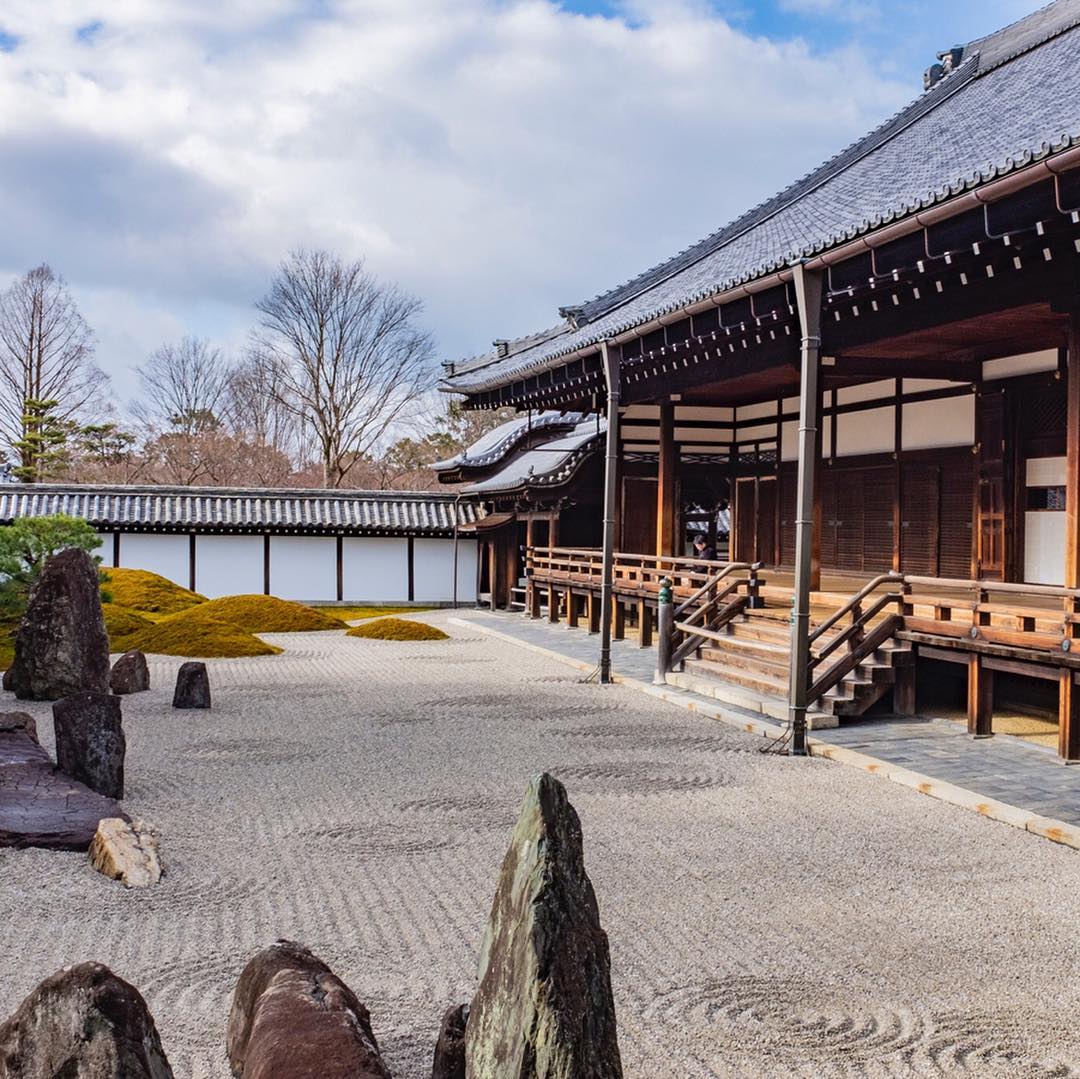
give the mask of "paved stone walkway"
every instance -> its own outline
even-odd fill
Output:
[[[1064,766],[1053,750],[1005,735],[979,740],[970,738],[961,724],[951,720],[926,717],[911,719],[884,717],[844,722],[839,728],[814,731],[814,737],[826,743],[843,746],[1024,809],[1068,823],[1080,825],[1080,767]],[[578,662],[598,662],[600,645],[599,636],[510,613],[468,612],[467,618],[478,619],[523,642],[556,651]],[[640,649],[634,640],[613,641],[613,669],[619,674],[648,683],[652,681],[656,656],[655,649]],[[679,690],[679,694],[693,700],[697,695]],[[725,706],[732,714],[741,712],[736,706]]]

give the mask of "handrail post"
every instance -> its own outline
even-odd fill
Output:
[[[674,612],[672,587],[673,583],[670,578],[665,577],[661,580],[658,596],[657,643],[657,670],[653,681],[654,685],[666,685],[666,676],[672,667],[671,659],[673,650]]]
[[[747,589],[748,597],[747,607],[750,609],[759,609],[764,606],[763,602],[760,596],[760,580],[758,574],[760,563],[755,563],[750,566]]]

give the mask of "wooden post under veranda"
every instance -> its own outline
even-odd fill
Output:
[[[794,278],[802,336],[800,360],[800,402],[796,518],[796,555],[792,629],[789,700],[791,733],[790,754],[807,755],[806,719],[809,683],[808,664],[811,595],[815,544],[815,485],[821,437],[821,396],[819,392],[823,279],[822,271],[809,271],[801,264],[796,266]]]
[[[611,655],[614,545],[615,535],[619,442],[619,412],[621,388],[621,374],[620,367],[621,351],[619,347],[602,342],[601,351],[607,391],[607,421],[604,484],[604,502],[600,629],[601,634],[600,683],[611,683]]]

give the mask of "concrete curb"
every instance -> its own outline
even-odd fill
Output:
[[[848,748],[825,743],[811,737],[807,740],[812,755],[856,768],[915,790],[925,795],[1065,846],[1080,850],[1080,827],[1042,816],[1033,812],[977,793]],[[775,740],[786,736],[786,728],[724,705],[665,686],[656,686],[615,673],[612,681],[643,692],[690,712],[711,718],[751,734]],[[585,672],[594,671],[595,665],[576,660],[552,649],[526,642],[492,627],[468,619],[453,617],[447,620],[452,624],[486,634]]]

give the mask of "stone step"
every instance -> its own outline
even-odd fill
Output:
[[[753,670],[734,666],[721,662],[701,660],[687,660],[685,666],[687,672],[700,675],[739,686],[769,696],[786,700],[788,691],[788,682],[786,677],[779,674],[775,675],[759,670]]]
[[[788,719],[788,707],[786,701],[767,694],[756,693],[748,688],[732,685],[714,678],[686,671],[669,673],[666,677],[667,684],[747,711],[754,712],[780,723],[786,723]],[[831,729],[839,726],[839,720],[835,715],[816,709],[807,716],[809,729]]]

